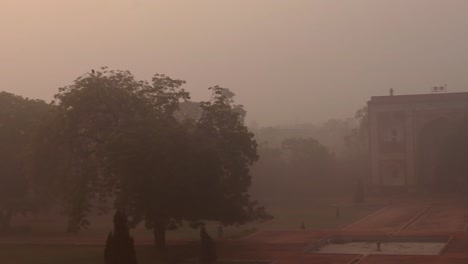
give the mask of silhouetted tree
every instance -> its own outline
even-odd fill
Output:
[[[202,102],[185,101],[180,103],[179,109],[175,112],[175,116],[179,121],[183,121],[187,119],[197,121],[201,118],[203,111],[201,106]],[[222,95],[233,104],[235,95],[235,94],[227,88],[218,87]],[[233,105],[233,111],[239,114],[240,118],[244,119],[247,113],[244,109],[242,105]]]
[[[301,194],[305,196],[313,190],[316,192],[325,187],[329,187],[335,185],[335,158],[333,153],[330,153],[328,149],[315,139],[309,138],[291,138],[283,140],[282,147],[283,154],[286,160],[286,172],[289,176],[284,183],[285,186],[290,185],[294,186],[295,194]]]
[[[30,210],[37,199],[33,199],[31,187],[31,179],[33,160],[33,139],[36,133],[39,124],[49,109],[49,107],[45,102],[38,100],[32,100],[4,92],[0,92],[0,230],[4,230],[9,229],[11,218],[16,214]]]
[[[285,175],[288,175],[288,167],[281,148],[274,148],[265,143],[259,145],[258,151],[260,158],[252,167],[252,174],[254,174],[251,191],[255,196],[263,199],[267,199],[271,197],[271,193],[275,193],[275,197],[289,197],[290,191],[292,190],[290,187],[290,179]]]
[[[250,185],[250,166],[257,160],[256,145],[253,135],[246,127],[232,100],[223,95],[223,88],[212,87],[213,95],[211,101],[199,103],[202,113],[198,120],[178,121],[174,115],[181,101],[189,99],[189,95],[181,87],[185,81],[172,79],[164,75],[155,74],[151,83],[136,81],[128,71],[109,71],[105,69],[78,78],[73,85],[61,88],[56,96],[56,117],[48,124],[54,128],[53,133],[45,134],[41,148],[44,155],[39,155],[40,165],[37,169],[41,175],[65,197],[71,226],[77,228],[88,224],[85,216],[91,207],[91,200],[97,198],[103,201],[113,197],[117,208],[125,208],[132,225],[144,220],[146,227],[153,230],[155,245],[162,257],[166,256],[166,230],[176,228],[181,225],[183,220],[194,222],[201,220],[212,220],[227,224],[240,224],[255,220],[264,220],[270,216],[250,197],[247,190]]]
[[[106,244],[104,252],[105,264],[136,264],[137,261],[133,237],[130,236],[128,222],[126,214],[119,211],[117,211],[114,216],[114,228],[113,232],[110,232],[107,238]]]
[[[109,141],[118,136],[127,128],[132,126],[140,120],[148,117],[151,113],[152,106],[148,99],[151,95],[146,92],[146,83],[136,81],[129,71],[114,71],[103,69],[92,74],[86,74],[75,80],[73,84],[65,87],[59,88],[59,92],[55,95],[54,112],[43,126],[36,148],[36,176],[37,184],[44,184],[47,191],[63,197],[65,211],[69,217],[69,231],[76,231],[80,228],[89,224],[86,217],[92,206],[91,200],[99,200],[106,204],[107,199],[113,199],[116,190],[120,188],[120,182],[117,175],[112,173],[107,162],[108,153],[107,148]]]
[[[254,136],[245,125],[242,115],[237,111],[232,98],[228,99],[224,94],[224,88],[216,86],[211,88],[212,93],[212,99],[201,104],[203,112],[202,116],[195,126],[192,138],[195,145],[192,149],[199,155],[190,155],[195,158],[192,162],[192,171],[199,185],[199,201],[193,214],[198,219],[218,221],[225,225],[242,224],[257,220],[266,220],[271,218],[264,208],[251,198],[248,191],[251,183],[250,169],[254,162],[258,160],[257,145]]]
[[[166,230],[176,228],[181,225],[183,220],[194,222],[205,220],[219,221],[223,224],[242,224],[250,221],[267,219],[269,215],[256,202],[251,200],[248,191],[250,183],[250,166],[257,158],[255,141],[237,112],[233,110],[232,101],[225,98],[218,87],[214,87],[211,101],[201,103],[202,114],[197,122],[189,122],[179,123],[167,117],[164,128],[149,121],[143,128],[131,131],[112,144],[113,148],[109,160],[117,174],[129,179],[123,188],[123,202],[129,204],[129,212],[137,221],[144,220],[147,226],[153,230],[155,243],[163,258],[167,251],[165,243]]]

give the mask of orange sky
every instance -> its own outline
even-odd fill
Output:
[[[207,87],[218,84],[237,92],[238,102],[244,104],[249,113],[249,120],[256,120],[262,125],[314,122],[350,116],[372,95],[384,95],[392,86],[397,94],[428,92],[431,86],[447,84],[450,91],[468,91],[468,15],[468,0],[357,0],[353,1],[315,0],[92,0],[0,0],[0,89],[26,96],[50,100],[58,87],[69,84],[78,76],[91,69],[106,65],[112,68],[131,70],[137,77],[148,79],[156,72],[187,80],[187,88],[196,100],[207,99]]]

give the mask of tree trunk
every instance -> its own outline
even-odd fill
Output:
[[[155,248],[156,248],[157,252],[163,260],[167,260],[167,256],[166,235],[166,225],[165,221],[154,221],[153,231]]]
[[[9,230],[12,216],[12,212],[9,210],[2,210],[0,214],[0,231],[5,231]]]

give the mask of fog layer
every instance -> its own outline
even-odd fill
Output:
[[[0,89],[25,96],[50,100],[59,86],[66,85],[78,75],[103,65],[131,71],[138,77],[146,79],[156,72],[187,80],[189,89],[195,100],[207,97],[206,87],[218,84],[228,87],[237,94],[237,101],[245,105],[249,122],[255,120],[262,125],[290,124],[300,122],[313,122],[350,116],[372,96],[385,94],[393,87],[396,94],[427,93],[432,86],[447,84],[449,91],[466,91],[468,86],[467,68],[468,54],[465,50],[468,45],[468,2],[461,0],[440,1],[426,0],[363,1],[263,0],[242,1],[234,0],[173,1],[169,0],[89,0],[73,1],[51,0],[3,0],[0,4],[0,55]]]

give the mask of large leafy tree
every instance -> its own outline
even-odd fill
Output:
[[[278,147],[272,147],[265,143],[259,146],[258,150],[260,158],[258,162],[256,162],[252,168],[253,180],[251,192],[257,197],[263,200],[271,198],[273,193],[276,200],[279,197],[290,197],[292,189],[287,185],[291,180],[286,176],[291,174],[287,169],[287,168],[282,149]]]
[[[109,198],[115,196],[121,182],[111,172],[107,164],[107,144],[113,137],[118,137],[125,128],[151,115],[149,97],[145,92],[148,88],[146,83],[136,81],[129,71],[110,71],[103,67],[103,70],[84,75],[78,78],[72,85],[60,88],[54,103],[55,111],[43,128],[37,141],[36,156],[37,185],[44,184],[49,192],[51,186],[56,194],[63,196],[66,211],[70,217],[69,227],[71,232],[89,224],[86,220],[86,215],[92,206],[92,202],[98,200],[105,201]]]
[[[195,223],[205,220],[219,221],[225,224],[240,224],[255,220],[263,220],[269,217],[257,203],[251,200],[248,191],[250,184],[250,166],[257,160],[256,145],[253,136],[243,124],[243,120],[232,100],[225,97],[220,87],[212,87],[213,94],[211,100],[200,104],[201,114],[197,120],[187,120],[183,123],[178,123],[169,112],[165,118],[163,127],[157,122],[149,120],[138,127],[133,127],[111,144],[110,158],[111,166],[126,182],[122,189],[121,201],[128,209],[135,222],[144,220],[147,226],[153,230],[155,243],[160,253],[164,255],[166,251],[165,233],[167,229],[176,228],[181,225],[183,220]]]
[[[73,85],[61,88],[57,95],[56,112],[50,123],[56,133],[44,133],[39,149],[50,155],[39,155],[39,169],[64,196],[73,229],[87,225],[86,216],[94,200],[114,199],[116,207],[127,212],[133,224],[144,221],[147,227],[153,230],[156,247],[164,254],[166,250],[165,239],[166,230],[181,225],[183,220],[198,222],[202,220],[216,220],[228,224],[239,224],[268,217],[264,210],[251,200],[248,194],[250,180],[249,167],[257,159],[256,146],[253,136],[244,125],[241,116],[235,109],[232,98],[228,99],[223,93],[223,88],[214,86],[212,100],[200,104],[202,113],[198,120],[187,119],[183,122],[177,121],[175,114],[181,102],[190,98],[188,94],[182,87],[184,81],[172,79],[164,75],[155,75],[151,83],[136,81],[129,72],[104,70],[79,77]]]
[[[125,208],[131,218],[133,225],[144,220],[146,227],[153,230],[156,247],[164,255],[166,250],[165,233],[168,228],[176,228],[188,214],[188,201],[198,198],[193,193],[195,186],[191,185],[188,164],[188,155],[189,141],[184,125],[178,123],[169,112],[159,118],[153,117],[145,118],[121,131],[119,135],[108,141],[107,147],[108,155],[107,166],[113,175],[117,175],[120,183],[116,197],[116,203],[118,207]]]
[[[176,119],[183,121],[188,119],[194,121],[199,120],[203,112],[202,107],[202,103],[198,102],[186,101],[180,102],[179,109],[175,113]],[[243,120],[247,113],[244,109],[242,105],[233,104],[235,95],[236,94],[227,88],[223,88],[218,86],[217,88],[219,93],[227,100],[232,103],[232,110],[240,115],[238,116]]]
[[[292,186],[295,191],[295,195],[301,194],[306,197],[312,189],[317,193],[325,187],[329,187],[335,185],[335,156],[326,147],[316,140],[312,138],[290,138],[284,140],[282,144],[282,149],[286,159],[286,164],[288,179],[289,182],[284,184],[287,186]]]
[[[32,140],[37,130],[39,123],[50,107],[44,102],[39,100],[32,100],[4,92],[0,92],[0,229],[7,229],[13,216],[18,213],[24,212],[31,209],[33,205],[33,194],[30,189],[32,153]]]
[[[261,206],[251,199],[248,191],[251,184],[251,178],[250,169],[254,162],[258,160],[257,145],[253,135],[245,125],[243,120],[245,112],[239,110],[242,106],[235,105],[232,97],[226,96],[226,89],[218,86],[209,89],[213,92],[211,101],[202,102],[201,107],[204,112],[195,127],[194,136],[199,145],[195,150],[203,150],[206,155],[196,155],[196,164],[202,164],[202,168],[198,168],[198,176],[211,174],[212,180],[206,181],[208,185],[201,189],[205,195],[205,200],[200,200],[205,206],[200,208],[201,214],[200,218],[208,220],[216,220],[226,224],[241,224],[255,220],[264,220],[270,217]]]

